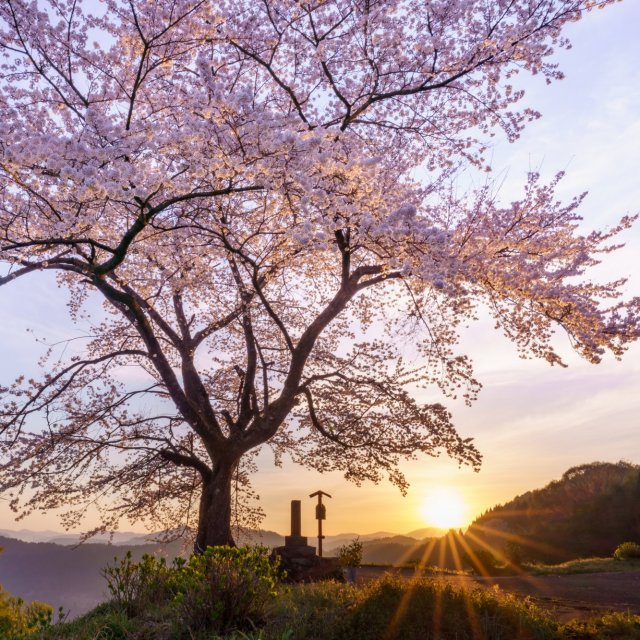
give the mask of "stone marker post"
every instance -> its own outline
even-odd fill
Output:
[[[291,500],[291,537],[301,537],[301,500]]]
[[[301,535],[301,500],[291,500],[291,535],[285,537],[285,547],[303,547],[307,546],[307,537]]]

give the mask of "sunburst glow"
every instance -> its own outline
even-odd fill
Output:
[[[461,495],[452,488],[444,487],[439,487],[431,490],[427,493],[421,507],[421,514],[426,524],[432,526],[445,529],[462,527],[467,524],[468,516],[468,507]]]

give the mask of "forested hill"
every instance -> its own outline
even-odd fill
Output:
[[[504,505],[496,506],[474,521],[465,537],[475,546],[498,548],[523,560],[558,561],[581,557],[598,556],[609,556],[620,542],[629,540],[640,542],[640,466],[625,462],[611,463],[594,462],[569,469],[559,480],[552,482],[543,488],[525,493]]]

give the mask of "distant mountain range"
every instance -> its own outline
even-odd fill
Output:
[[[48,530],[42,531],[0,529],[0,536],[19,540],[24,542],[49,543],[65,546],[74,546],[80,543],[80,534],[74,533],[64,533]],[[157,540],[161,534],[128,532],[115,532],[97,535],[89,540],[86,544],[94,544],[98,543],[129,547],[152,544],[156,544]],[[369,534],[343,533],[335,535],[326,535],[324,544],[326,549],[336,549],[340,546],[358,538],[363,542],[391,538],[398,535],[384,530]],[[251,531],[242,534],[239,543],[249,542],[262,544],[270,548],[284,544],[284,535],[268,530]],[[405,535],[413,541],[443,535],[447,530],[435,528],[423,528],[412,531]],[[309,544],[314,546],[316,541],[315,537],[309,536]]]
[[[16,530],[4,529],[0,529],[0,536],[19,540],[24,542],[47,543],[52,543],[64,546],[70,546],[77,545],[80,540],[80,534],[72,533],[63,533],[49,530],[43,531],[34,531],[26,529]],[[134,546],[153,543],[153,535],[148,533],[142,534],[131,532],[116,532],[112,534],[101,534],[94,537],[90,540],[90,543],[99,543],[129,546]]]

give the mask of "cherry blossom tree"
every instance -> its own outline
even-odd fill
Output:
[[[416,401],[424,387],[472,402],[479,389],[470,360],[456,350],[459,332],[483,308],[522,353],[563,364],[552,336],[562,329],[579,355],[596,364],[607,351],[619,357],[638,334],[639,301],[621,298],[622,280],[596,284],[586,274],[632,219],[609,230],[582,235],[577,210],[581,198],[562,204],[553,189],[531,173],[520,200],[501,206],[489,185],[461,198],[452,184],[459,166],[486,167],[484,140],[499,129],[512,141],[537,113],[518,107],[517,73],[535,73],[555,81],[562,73],[549,61],[554,47],[567,47],[561,27],[608,1],[582,0],[114,0],[2,0],[0,7],[0,255],[0,285],[22,286],[34,272],[51,271],[70,296],[69,317],[83,328],[83,344],[62,354],[53,347],[41,363],[42,375],[0,387],[0,491],[11,495],[16,512],[64,508],[63,523],[76,526],[90,504],[101,508],[101,529],[114,528],[121,517],[195,527],[196,547],[233,542],[231,525],[256,452],[263,446],[319,471],[337,470],[356,483],[388,477],[404,491],[403,459],[443,453],[478,468],[482,458],[471,440],[458,434],[444,405]],[[95,314],[95,298],[103,299],[103,312]]]

